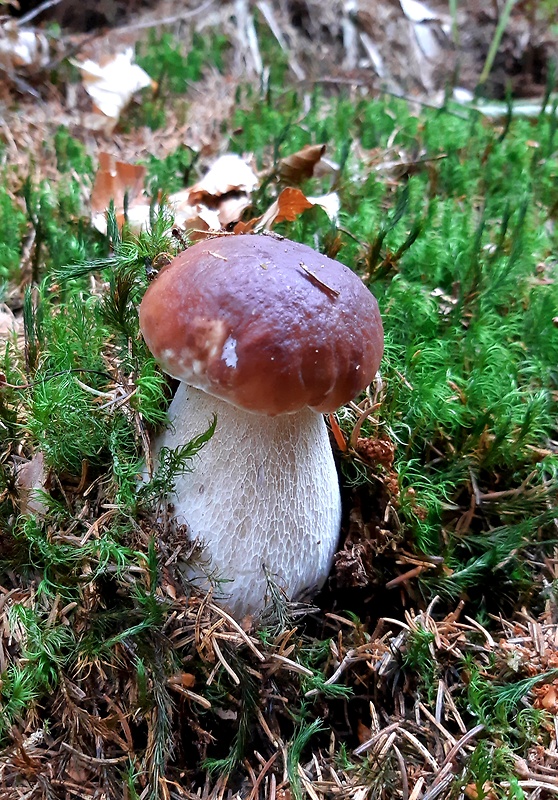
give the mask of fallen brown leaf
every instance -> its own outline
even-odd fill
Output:
[[[101,127],[108,133],[112,131],[117,123],[122,111],[132,98],[134,93],[151,85],[154,89],[157,85],[144,70],[134,62],[134,52],[132,47],[128,47],[122,52],[104,57],[99,63],[90,59],[72,62],[80,71],[85,89],[92,99],[94,111],[100,118]],[[93,127],[97,129],[97,123]]]
[[[228,154],[217,159],[203,179],[191,187],[179,191],[170,195],[168,201],[175,213],[175,225],[192,232],[189,238],[193,240],[204,238],[204,232],[225,230],[231,223],[237,222],[251,202],[251,193],[258,183],[258,178],[248,164],[237,155]],[[138,231],[149,224],[151,202],[143,188],[146,171],[144,166],[117,161],[106,152],[99,155],[99,168],[95,177],[91,200],[93,226],[102,232],[106,232],[106,221],[105,214],[111,200],[114,202],[117,220],[120,225],[124,222],[124,199],[127,194],[127,206],[128,222],[132,231]]]
[[[299,151],[281,160],[278,166],[278,173],[280,178],[287,183],[299,183],[304,180],[313,176],[315,167],[321,159],[325,152],[326,148],[325,144],[319,145],[307,145]]]
[[[11,72],[21,67],[41,69],[48,63],[50,56],[49,44],[45,35],[37,31],[29,29],[19,29],[17,23],[5,16],[0,24],[0,64],[4,70]]]
[[[19,497],[19,504],[21,513],[30,515],[43,516],[46,512],[47,508],[39,493],[46,490],[48,479],[48,472],[45,465],[43,453],[39,451],[30,460],[23,463],[18,467],[16,481]]]

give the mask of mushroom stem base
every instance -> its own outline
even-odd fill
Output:
[[[209,572],[219,578],[217,595],[234,615],[257,614],[264,608],[268,591],[267,575],[292,600],[308,596],[322,586],[329,572],[339,536],[341,512],[339,484],[324,418],[309,408],[293,414],[270,417],[244,411],[192,387],[181,384],[169,410],[171,426],[158,439],[154,448],[176,448],[208,429],[213,413],[217,416],[216,432],[192,463],[193,471],[177,477],[175,495],[168,499],[175,505],[172,513],[177,522],[188,524],[192,538],[198,538],[204,545],[203,561],[210,560]],[[204,566],[187,568],[186,574],[206,589],[208,569]]]

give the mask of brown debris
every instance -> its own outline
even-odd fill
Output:
[[[47,509],[45,502],[40,496],[40,492],[46,492],[49,480],[42,453],[38,452],[28,461],[24,462],[17,467],[16,474],[16,484],[20,509],[21,514],[30,514],[43,517]]]
[[[117,220],[120,226],[124,223],[124,206],[126,197],[128,210],[133,213],[133,208],[137,206],[150,205],[144,190],[144,185],[146,170],[144,166],[116,160],[113,156],[105,152],[98,153],[99,165],[92,188],[90,204],[92,216],[96,225],[95,220],[99,220],[98,224],[103,227],[105,213],[111,200],[114,202]]]
[[[391,440],[386,438],[358,437],[355,449],[358,454],[365,460],[373,465],[380,465],[385,469],[389,471],[393,466],[395,450],[395,443]]]
[[[280,160],[278,167],[278,174],[281,180],[289,184],[297,184],[313,176],[316,166],[320,161],[325,152],[326,148],[326,144],[318,145],[307,145],[301,150],[291,155]]]

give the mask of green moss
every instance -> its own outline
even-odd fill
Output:
[[[54,145],[56,154],[58,170],[63,173],[74,171],[81,175],[85,174],[92,175],[94,170],[92,158],[88,155],[84,144],[78,139],[70,135],[69,131],[61,125],[56,132],[54,138]]]
[[[14,279],[17,275],[22,253],[22,240],[26,227],[25,215],[4,186],[0,184],[0,281]]]

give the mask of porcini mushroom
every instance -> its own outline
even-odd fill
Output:
[[[182,381],[169,409],[170,426],[157,441],[154,449],[179,447],[207,429],[214,413],[218,419],[215,433],[196,459],[192,472],[179,476],[173,499],[175,517],[203,542],[214,569],[224,579],[225,605],[238,616],[263,610],[268,576],[294,600],[320,588],[329,573],[340,530],[341,506],[338,479],[323,413],[333,411],[363,390],[375,376],[383,353],[383,330],[376,300],[352,270],[304,245],[270,236],[230,235],[196,243],[164,267],[145,294],[140,307],[140,326],[146,343],[164,371]]]

